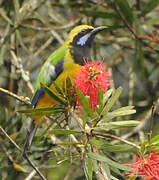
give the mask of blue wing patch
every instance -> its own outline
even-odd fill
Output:
[[[49,80],[45,85],[49,87],[52,83],[52,82],[56,80],[59,75],[63,72],[63,66],[64,60],[63,60],[58,63],[57,64],[55,67],[55,70],[51,65],[48,72],[47,73],[48,77],[49,76],[48,78]],[[36,92],[32,100],[32,102],[31,107],[34,108],[35,108],[38,102],[38,101],[43,94],[44,94],[44,90],[41,88],[39,88]]]
[[[41,87],[39,90],[37,90],[32,100],[31,107],[34,108],[35,108],[37,103],[40,98],[44,93],[44,91]]]

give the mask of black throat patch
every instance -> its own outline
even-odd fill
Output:
[[[71,45],[70,52],[72,56],[74,59],[75,63],[79,64],[80,65],[84,65],[85,63],[83,59],[83,58],[87,59],[88,57],[89,61],[92,61],[91,56],[91,46],[93,42],[94,36],[93,34],[93,36],[89,33],[93,30],[91,29],[83,29],[80,33],[75,36],[73,40],[70,44]]]
[[[85,58],[85,59],[89,58],[88,59],[90,63],[92,61],[91,56],[91,48],[87,46],[85,47],[73,46],[70,48],[70,52],[73,57],[73,58],[75,62],[76,63],[83,66],[85,63],[83,59]]]

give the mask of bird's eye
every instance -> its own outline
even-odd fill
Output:
[[[80,32],[85,33],[86,31],[86,29],[84,29]]]

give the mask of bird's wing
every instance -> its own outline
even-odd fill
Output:
[[[63,69],[64,58],[67,50],[68,48],[63,46],[57,50],[49,56],[45,63],[44,63],[38,76],[37,83],[36,81],[36,86],[32,99],[32,106],[34,109],[39,99],[44,93],[43,89],[40,87],[40,83],[42,83],[47,86],[49,86],[51,85],[53,81],[55,81],[58,76],[62,73]]]

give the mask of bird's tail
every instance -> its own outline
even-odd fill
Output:
[[[30,147],[32,143],[34,135],[35,135],[37,128],[35,125],[35,123],[33,119],[30,124],[30,126],[27,132],[26,141],[24,147],[23,153],[25,153],[25,152],[30,150]]]

